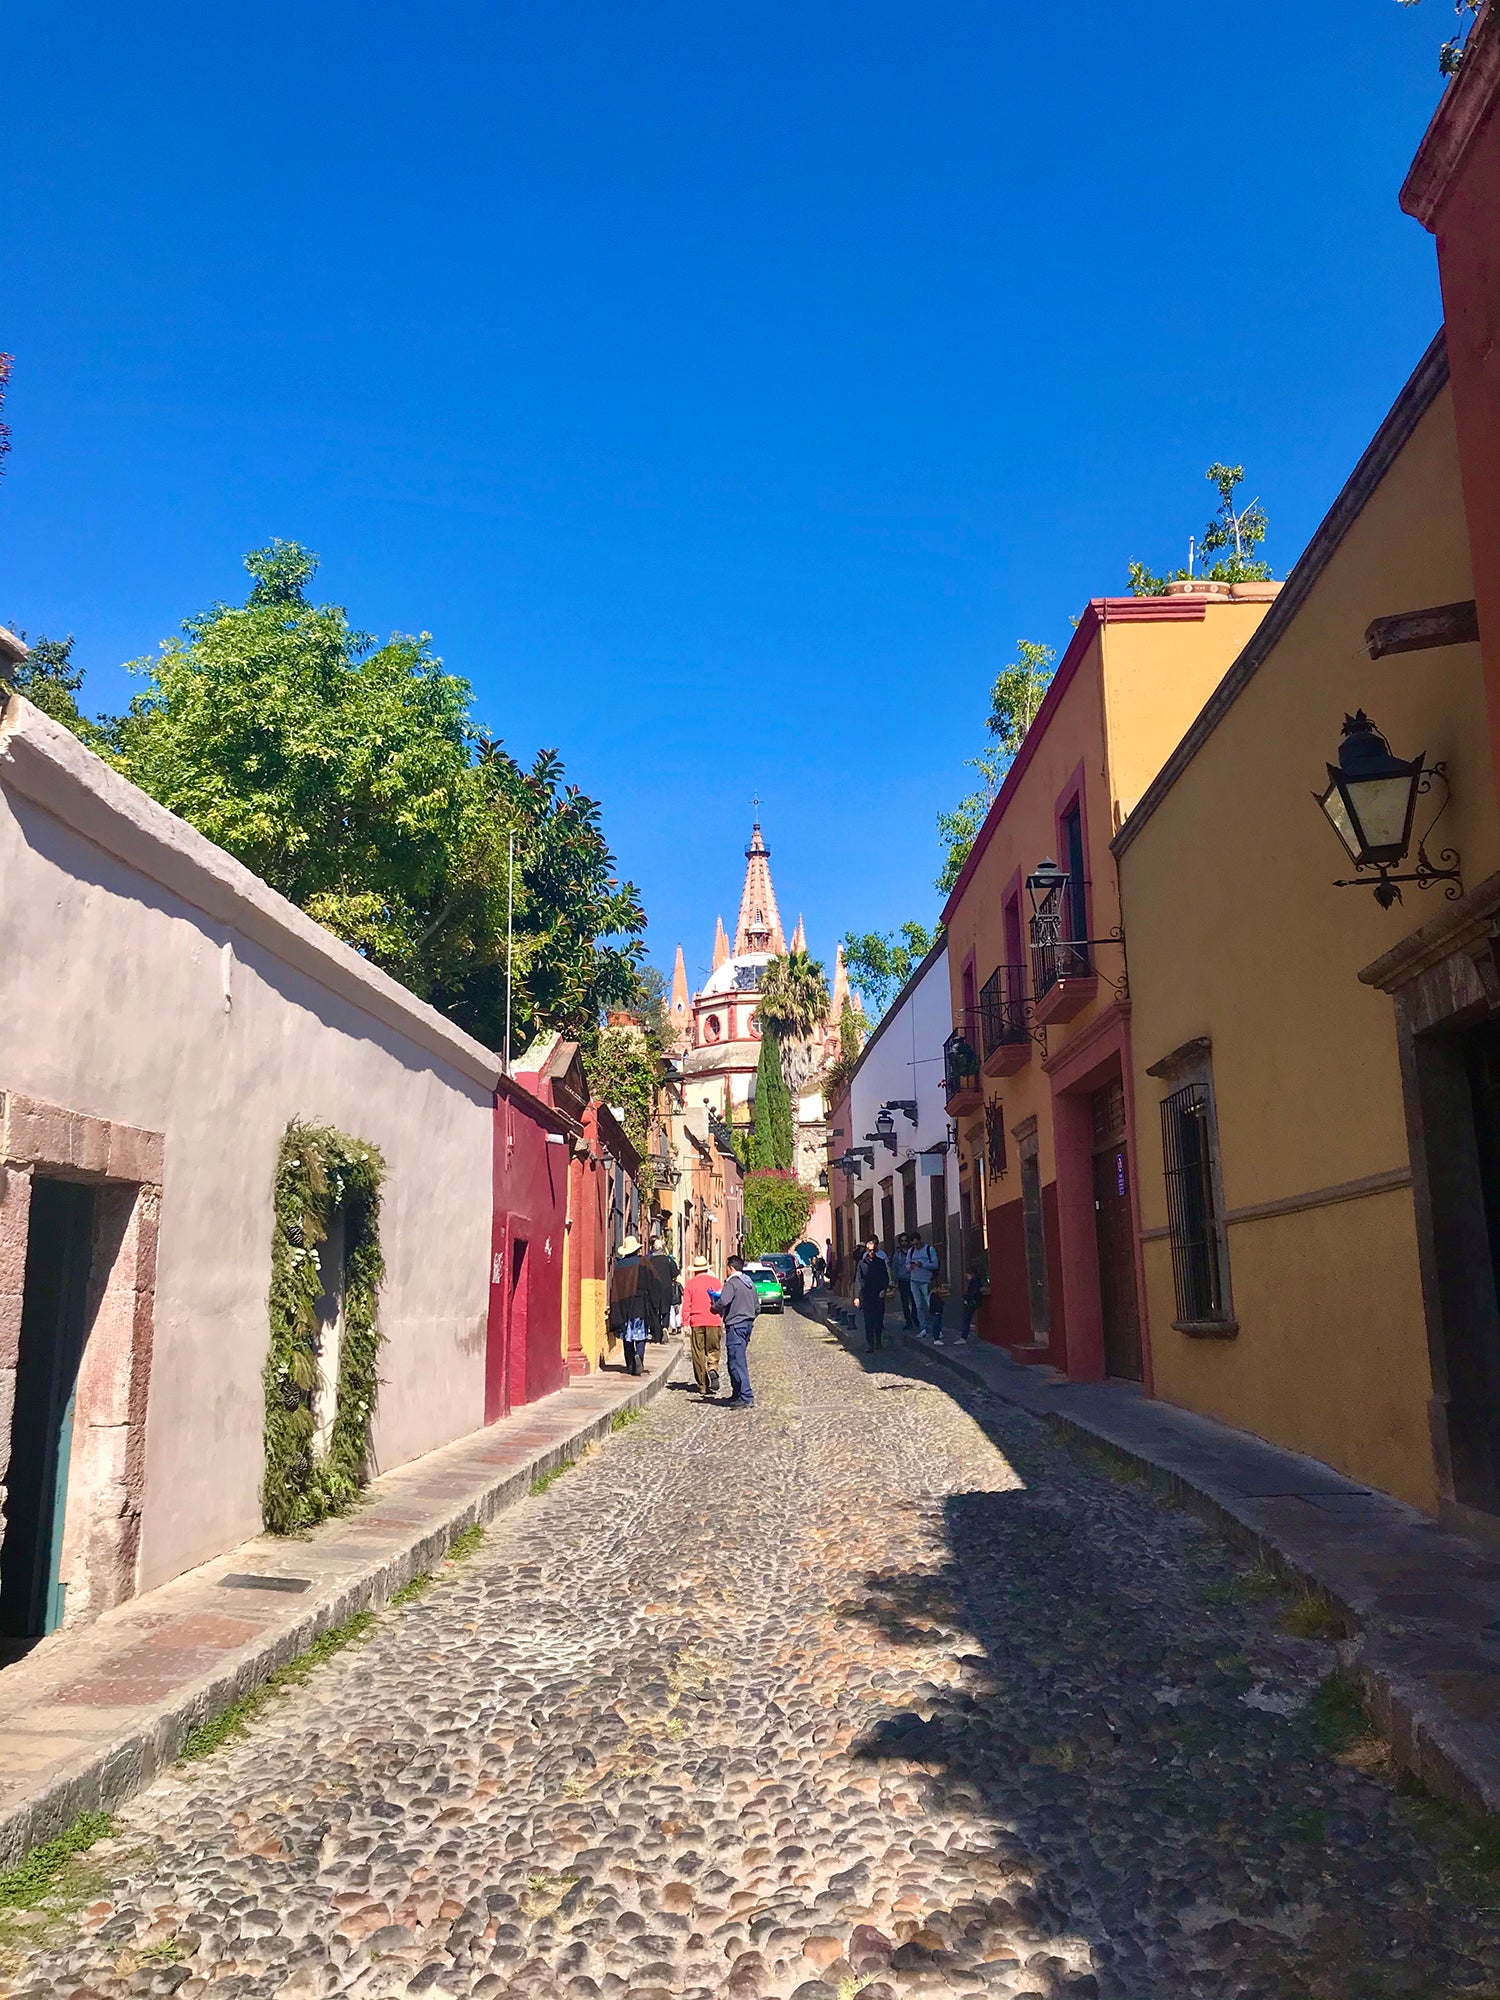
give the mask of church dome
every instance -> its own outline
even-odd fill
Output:
[[[712,972],[698,997],[705,999],[759,990],[764,970],[773,955],[769,953],[743,953],[732,956]]]

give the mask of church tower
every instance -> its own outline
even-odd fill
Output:
[[[770,852],[764,841],[757,816],[746,852],[747,867],[734,946],[734,955],[763,953],[781,955],[786,949],[769,868]]]

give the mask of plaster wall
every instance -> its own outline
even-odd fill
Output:
[[[984,1115],[974,1112],[959,1121],[964,1187],[987,1228],[991,1252],[991,1293],[980,1315],[981,1332],[1008,1345],[1030,1345],[1029,1309],[1016,1290],[1023,1283],[1018,1128],[1035,1119],[1049,1271],[1050,1323],[1046,1357],[1073,1375],[1090,1378],[1103,1370],[1087,1135],[1072,1104],[1065,1121],[1077,1140],[1059,1185],[1058,1094],[1069,1086],[1069,1048],[1092,1043],[1104,1054],[1124,1043],[1124,1013],[1115,984],[1126,972],[1125,952],[1109,938],[1122,919],[1110,842],[1124,814],[1152,780],[1267,609],[1266,603],[1192,598],[1092,601],[1018,762],[992,810],[982,847],[945,913],[953,1022],[964,1018],[964,966],[971,963],[975,992],[1012,954],[1005,937],[1004,904],[1017,899],[1028,995],[1032,990],[1028,951],[1030,905],[1023,879],[1047,854],[1061,860],[1059,820],[1074,795],[1082,801],[1089,934],[1098,981],[1096,996],[1071,1020],[1047,1025],[1045,1050],[1033,1041],[1021,1068],[1007,1078],[983,1078],[986,1105],[997,1104],[1006,1139],[1003,1167],[988,1164]],[[1060,1222],[1070,1240],[1058,1243]]]
[[[845,1131],[831,1135],[831,1150],[838,1156],[851,1146],[875,1143],[875,1167],[847,1182],[849,1199],[875,1188],[906,1160],[948,1138],[949,1126],[943,1095],[942,1045],[950,1030],[947,950],[939,950],[915,984],[911,984],[878,1025],[850,1082],[849,1097],[832,1123]],[[866,1138],[884,1102],[915,1099],[919,1118],[914,1128],[902,1112],[895,1113],[896,1154]],[[918,1172],[916,1187],[919,1225],[930,1233],[933,1182]],[[956,1199],[949,1153],[948,1201]],[[898,1191],[896,1229],[902,1229]],[[878,1228],[880,1209],[878,1195],[874,1209]],[[836,1189],[847,1185],[841,1174]]]
[[[50,1104],[165,1135],[137,1584],[147,1589],[258,1530],[273,1174],[280,1137],[292,1117],[328,1123],[379,1146],[388,1166],[381,1225],[387,1272],[379,1309],[384,1341],[374,1433],[375,1465],[390,1468],[478,1426],[482,1420],[490,1232],[490,1156],[494,1059],[85,751],[70,735],[15,697],[0,723],[0,1016],[5,1021],[0,1084]]]
[[[1400,755],[1448,760],[1454,798],[1433,845],[1456,845],[1469,884],[1500,868],[1500,834],[1490,782],[1485,692],[1477,645],[1370,661],[1362,636],[1371,619],[1469,597],[1471,584],[1451,402],[1445,388],[1426,411],[1271,649],[1119,854],[1119,868],[1130,947],[1140,1206],[1157,1393],[1304,1451],[1425,1507],[1436,1503],[1426,1404],[1432,1392],[1409,1187],[1258,1218],[1235,1213],[1402,1171],[1409,1163],[1392,1001],[1359,981],[1359,970],[1438,910],[1441,890],[1405,889],[1406,902],[1383,912],[1368,891],[1330,886],[1350,865],[1309,794],[1322,789],[1345,713],[1364,706]],[[1176,1332],[1158,1103],[1174,1085],[1146,1075],[1147,1068],[1195,1037],[1210,1038],[1236,1338],[1207,1341]],[[1421,801],[1417,832],[1435,808]]]

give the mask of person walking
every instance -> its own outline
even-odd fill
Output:
[[[968,1341],[971,1337],[973,1320],[983,1297],[984,1279],[979,1262],[972,1262],[968,1268],[962,1302],[963,1311],[961,1341]]]
[[[928,1294],[938,1269],[938,1257],[935,1248],[918,1236],[912,1241],[907,1258],[908,1275],[919,1334],[926,1331],[928,1318]]]
[[[867,1240],[857,1265],[855,1276],[857,1293],[864,1322],[867,1352],[874,1352],[882,1346],[885,1305],[885,1295],[890,1285],[890,1269],[884,1253],[873,1236]]]
[[[892,1275],[895,1280],[902,1308],[905,1327],[909,1330],[920,1327],[915,1313],[909,1269],[909,1238],[904,1234],[898,1237],[892,1263]]]
[[[814,1289],[821,1288],[825,1281],[827,1270],[822,1251],[815,1251],[811,1263],[811,1271]]]
[[[639,1239],[632,1235],[624,1238],[619,1247],[610,1281],[608,1320],[610,1335],[623,1343],[627,1373],[642,1375],[645,1343],[659,1325],[659,1283],[647,1260],[641,1257]]]
[[[658,1304],[658,1320],[652,1339],[664,1342],[668,1328],[674,1329],[681,1323],[678,1308],[680,1301],[679,1266],[662,1241],[658,1238],[648,1260],[655,1284]]]
[[[700,1257],[694,1260],[691,1273],[684,1288],[683,1315],[688,1330],[694,1373],[700,1395],[706,1398],[717,1396],[719,1388],[719,1365],[721,1349],[721,1326],[714,1313],[714,1302],[720,1291],[720,1281],[711,1273],[708,1261]]]
[[[754,1320],[759,1311],[759,1296],[753,1283],[745,1273],[743,1257],[736,1255],[728,1258],[728,1275],[713,1304],[713,1311],[723,1323],[727,1364],[732,1394],[720,1407],[745,1410],[753,1406],[754,1399],[749,1376],[747,1351]]]
[[[926,1330],[928,1339],[935,1345],[943,1344],[943,1318],[946,1293],[940,1280],[935,1278],[927,1291]]]

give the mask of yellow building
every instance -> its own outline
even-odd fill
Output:
[[[1266,612],[1276,585],[1208,586],[1199,582],[1165,596],[1091,599],[943,911],[955,1030],[945,1052],[947,1108],[957,1127],[959,1213],[965,1264],[987,1258],[989,1289],[979,1331],[1023,1361],[1049,1361],[1079,1381],[1107,1374],[1149,1381],[1149,1355],[1141,1341],[1130,1096],[1130,1007],[1111,839]],[[1036,947],[1027,877],[1055,856],[1059,884],[1053,898],[1061,944]]]
[[[1424,358],[1265,619],[1113,842],[1129,949],[1142,1258],[1155,1393],[1324,1460],[1355,1478],[1469,1522],[1500,1509],[1500,1328],[1483,1184],[1500,1185],[1500,1044],[1487,1020],[1500,1001],[1492,940],[1500,904],[1500,830],[1489,766],[1488,729],[1445,349],[1440,338]],[[1376,747],[1368,729],[1343,727],[1360,710],[1376,722],[1394,757],[1444,766],[1452,797],[1434,832],[1426,832],[1446,793],[1441,775],[1417,799],[1407,855],[1390,870],[1407,876],[1455,849],[1463,880],[1399,884],[1402,901],[1376,897],[1377,869],[1357,870],[1318,804],[1342,745]]]

